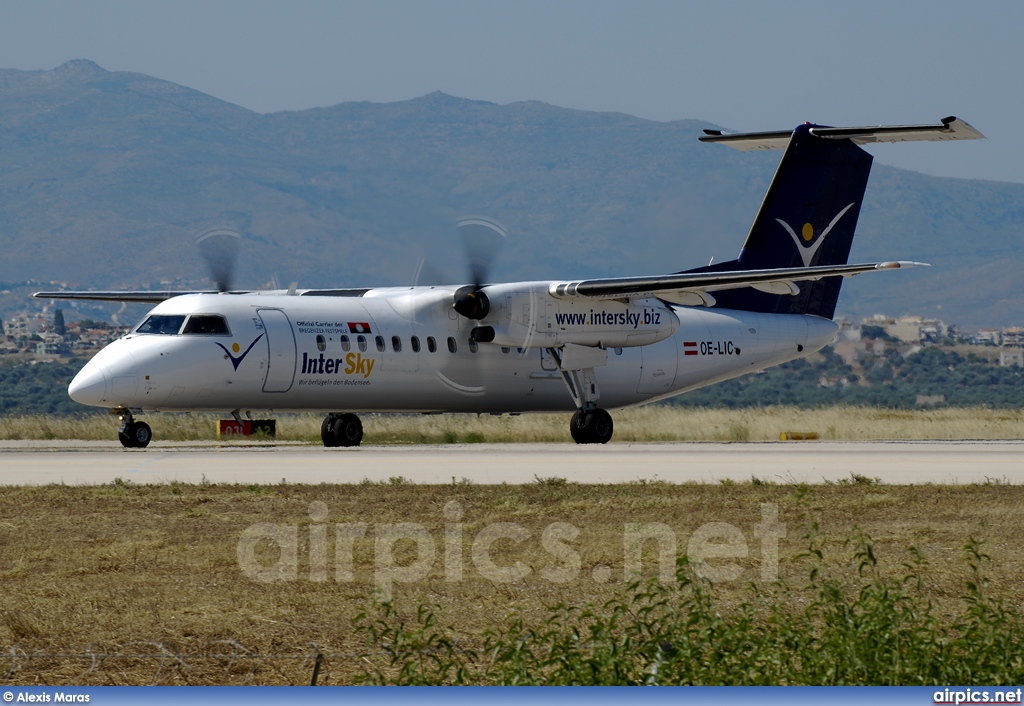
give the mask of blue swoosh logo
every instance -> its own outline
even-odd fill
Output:
[[[239,365],[256,344],[265,334],[260,334],[248,347],[247,349],[236,358],[224,345],[219,342],[215,344],[223,349],[231,361],[234,369],[236,372]]]

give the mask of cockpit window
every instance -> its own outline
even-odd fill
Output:
[[[174,335],[178,333],[187,316],[183,315],[151,315],[138,326],[135,332],[141,334]]]
[[[219,315],[210,315],[194,314],[189,317],[182,334],[207,335],[230,335],[230,331],[224,317]]]

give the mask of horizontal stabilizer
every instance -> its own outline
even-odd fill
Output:
[[[983,139],[985,136],[963,120],[950,116],[935,125],[909,125],[841,128],[811,125],[807,131],[813,136],[826,139],[850,139],[854,144],[890,143],[916,141],[937,141]],[[705,136],[699,137],[699,141],[721,143],[739,150],[759,150],[782,149],[788,146],[794,130],[767,132],[726,134],[718,130],[705,130]]]

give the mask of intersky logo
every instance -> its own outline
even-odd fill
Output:
[[[222,348],[227,355],[236,371],[240,364],[256,344],[265,334],[261,334],[252,341],[246,350],[236,357],[232,352],[237,353],[241,349],[237,342],[232,344],[232,350],[230,351],[222,344],[218,342],[215,344]]]
[[[832,229],[855,203],[851,203],[840,211],[812,245],[811,242],[814,238],[814,227],[809,223],[805,223],[802,229],[802,240],[794,231],[790,225],[781,219],[776,219],[785,229],[792,238],[797,248],[805,267],[809,267],[816,253]]]

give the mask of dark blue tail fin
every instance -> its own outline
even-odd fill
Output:
[[[750,270],[847,264],[873,158],[850,139],[832,136],[820,137],[812,133],[812,125],[802,125],[791,133],[764,133],[756,137],[766,138],[754,147],[776,146],[780,140],[789,137],[788,146],[737,259],[690,271],[696,272]],[[811,314],[831,319],[834,314],[843,277],[828,277],[815,282],[801,282],[798,295],[777,295],[749,288],[714,292],[717,307],[769,313]],[[712,134],[707,140],[716,142],[716,134]]]

